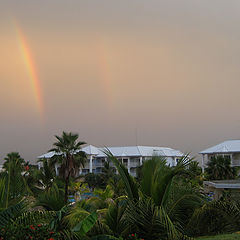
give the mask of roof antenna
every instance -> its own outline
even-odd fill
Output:
[[[136,146],[138,146],[138,130],[136,126],[135,130],[135,134]]]

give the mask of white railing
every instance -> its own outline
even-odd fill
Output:
[[[105,165],[101,162],[96,162],[98,163],[93,163],[93,166],[96,167],[103,167]]]
[[[231,166],[233,167],[240,166],[240,160],[232,160],[232,162]]]
[[[130,167],[136,167],[140,166],[140,163],[138,162],[130,162]]]

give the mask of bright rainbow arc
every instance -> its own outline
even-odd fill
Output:
[[[15,24],[16,28],[17,35],[21,51],[24,61],[28,74],[31,80],[31,83],[37,106],[39,112],[42,117],[44,111],[44,107],[41,89],[39,80],[35,64],[34,60],[31,53],[31,50],[22,31],[21,31],[20,27]]]

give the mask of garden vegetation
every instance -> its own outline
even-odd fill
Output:
[[[204,193],[202,186],[203,175],[198,165],[187,155],[181,158],[175,167],[169,167],[163,157],[154,156],[149,160],[145,161],[139,169],[137,179],[131,176],[125,166],[114,157],[106,148],[104,152],[108,159],[101,174],[95,174],[91,173],[83,176],[78,176],[78,169],[86,164],[86,156],[81,150],[81,146],[85,143],[78,140],[77,134],[63,132],[62,136],[56,136],[57,141],[53,145],[53,150],[58,154],[51,158],[41,160],[42,165],[40,169],[24,161],[18,153],[10,153],[6,156],[3,170],[0,174],[0,240],[23,239],[53,240],[64,239],[111,240],[177,240],[192,239],[202,236],[216,235],[223,233],[232,233],[239,230],[240,222],[240,203],[237,199],[231,200],[222,198],[218,201],[211,201]],[[55,168],[57,163],[59,167],[59,175],[56,177]],[[227,177],[233,173],[227,168]],[[111,162],[116,168],[111,168]],[[209,172],[211,176],[217,174]],[[75,202],[70,201],[74,198]]]

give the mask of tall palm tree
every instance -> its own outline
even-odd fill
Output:
[[[79,134],[69,133],[64,132],[63,131],[62,136],[55,136],[57,140],[58,141],[53,144],[54,148],[53,148],[49,151],[53,151],[56,153],[51,159],[51,163],[54,164],[60,164],[60,168],[59,175],[64,178],[65,184],[65,193],[64,200],[66,204],[68,199],[68,194],[69,182],[70,176],[75,177],[77,176],[80,167],[84,167],[87,158],[85,153],[81,150],[81,146],[87,143],[80,141],[78,141]]]

